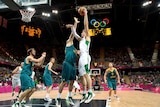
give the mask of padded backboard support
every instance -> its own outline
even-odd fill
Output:
[[[10,9],[14,11],[16,11],[22,8],[12,0],[2,0],[2,2],[6,4],[9,8]]]

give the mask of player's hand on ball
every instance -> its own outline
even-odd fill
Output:
[[[88,12],[86,8],[84,6],[84,13],[87,14]]]
[[[85,7],[81,7],[78,9],[78,13],[82,16],[86,15],[84,14],[87,13],[87,9]]]

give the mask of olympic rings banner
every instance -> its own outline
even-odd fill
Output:
[[[106,28],[107,26],[110,22],[108,18],[105,18],[101,20],[93,19],[90,20],[90,25],[91,25],[95,28]]]
[[[108,18],[98,19],[92,18],[90,21],[90,26],[91,30],[90,28],[89,31],[90,36],[97,36],[95,35],[101,34],[105,36],[110,36],[112,34],[111,31],[111,27],[109,27],[110,21]]]

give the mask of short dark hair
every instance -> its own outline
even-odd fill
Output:
[[[54,59],[56,58],[52,57],[51,56],[50,61],[53,59]]]
[[[31,48],[27,50],[27,54],[28,56],[33,49],[34,51],[34,48]]]

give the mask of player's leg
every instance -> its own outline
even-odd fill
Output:
[[[82,98],[80,102],[81,103],[83,103],[87,98],[87,90],[86,92],[87,88],[87,84],[86,80],[84,76],[85,73],[84,70],[81,70],[84,68],[80,67],[79,66],[79,70],[80,80],[82,84],[82,90],[83,90],[82,94]]]
[[[79,83],[77,88],[79,93],[80,93],[80,89],[81,90]]]
[[[19,99],[16,101],[17,102],[12,105],[16,107],[18,105],[20,107],[21,107],[22,100],[31,92],[31,89],[26,89],[25,91],[21,93]],[[24,101],[24,103],[25,103],[25,102]]]
[[[69,104],[74,105],[75,105],[73,100],[72,97],[72,93],[74,81],[76,80],[76,67],[74,65],[71,64],[69,65],[70,67],[69,66],[70,70],[69,69],[71,76],[70,74],[69,81],[70,79],[69,84],[69,91],[68,98]]]
[[[69,102],[69,104],[74,105],[75,105],[72,98],[72,92],[73,88],[74,80],[70,80],[69,84],[69,88],[68,86],[69,90],[68,99],[67,99]]]
[[[87,101],[86,99],[85,103],[89,103],[91,100],[92,102],[92,100],[95,95],[92,90],[92,82],[91,78],[89,74],[85,74],[84,76],[85,76],[87,83],[88,88],[88,92]]]
[[[28,101],[31,96],[36,90],[36,88],[32,88],[31,90],[26,96],[23,101],[26,102],[24,101]]]
[[[74,95],[76,95],[77,90],[76,86],[74,90]]]
[[[117,90],[116,81],[111,83],[113,84],[114,97],[115,99],[119,101],[119,97],[117,95]]]
[[[46,95],[44,99],[46,101],[51,101],[50,97],[50,93],[52,89],[52,84],[51,86],[47,86],[46,93]]]
[[[43,99],[46,101],[52,101],[52,99],[50,99],[50,95],[49,97],[50,93],[51,89],[52,91],[52,85],[53,81],[52,80],[52,76],[49,74],[44,74],[43,77],[46,88],[47,86],[46,91],[46,97]]]
[[[36,90],[35,86],[35,82],[33,81],[31,77],[29,77],[30,86],[31,90],[30,94],[29,92],[28,94],[25,98],[25,99],[23,100],[28,101],[31,96]]]
[[[63,90],[64,86],[65,87],[67,80],[69,80],[69,77],[70,73],[68,73],[69,69],[69,66],[67,62],[63,62],[62,71],[62,80],[59,86],[57,98],[55,98],[56,104],[57,106],[61,105],[61,94]]]
[[[84,65],[85,67],[86,74],[84,75],[86,79],[88,88],[88,96],[86,101],[85,102],[85,103],[89,103],[89,102],[93,100],[91,99],[93,99],[95,95],[92,90],[92,80],[90,74],[90,63],[91,59],[89,55],[87,57],[86,55],[87,62],[88,63]]]
[[[61,105],[61,94],[63,90],[64,86],[65,88],[66,82],[67,81],[62,81],[59,86],[57,98],[55,98],[56,104],[57,106]]]
[[[21,92],[21,82],[19,78],[18,83],[19,88],[17,89],[19,89],[18,92],[17,98],[19,98],[19,96]]]
[[[109,94],[108,101],[111,101],[111,97],[113,88],[113,85],[111,81],[109,80],[106,81],[108,82]]]
[[[12,79],[12,98],[15,94],[15,90],[16,84],[17,84],[15,79]]]
[[[19,96],[21,92],[21,86],[19,86],[19,89],[17,97],[19,98]]]

